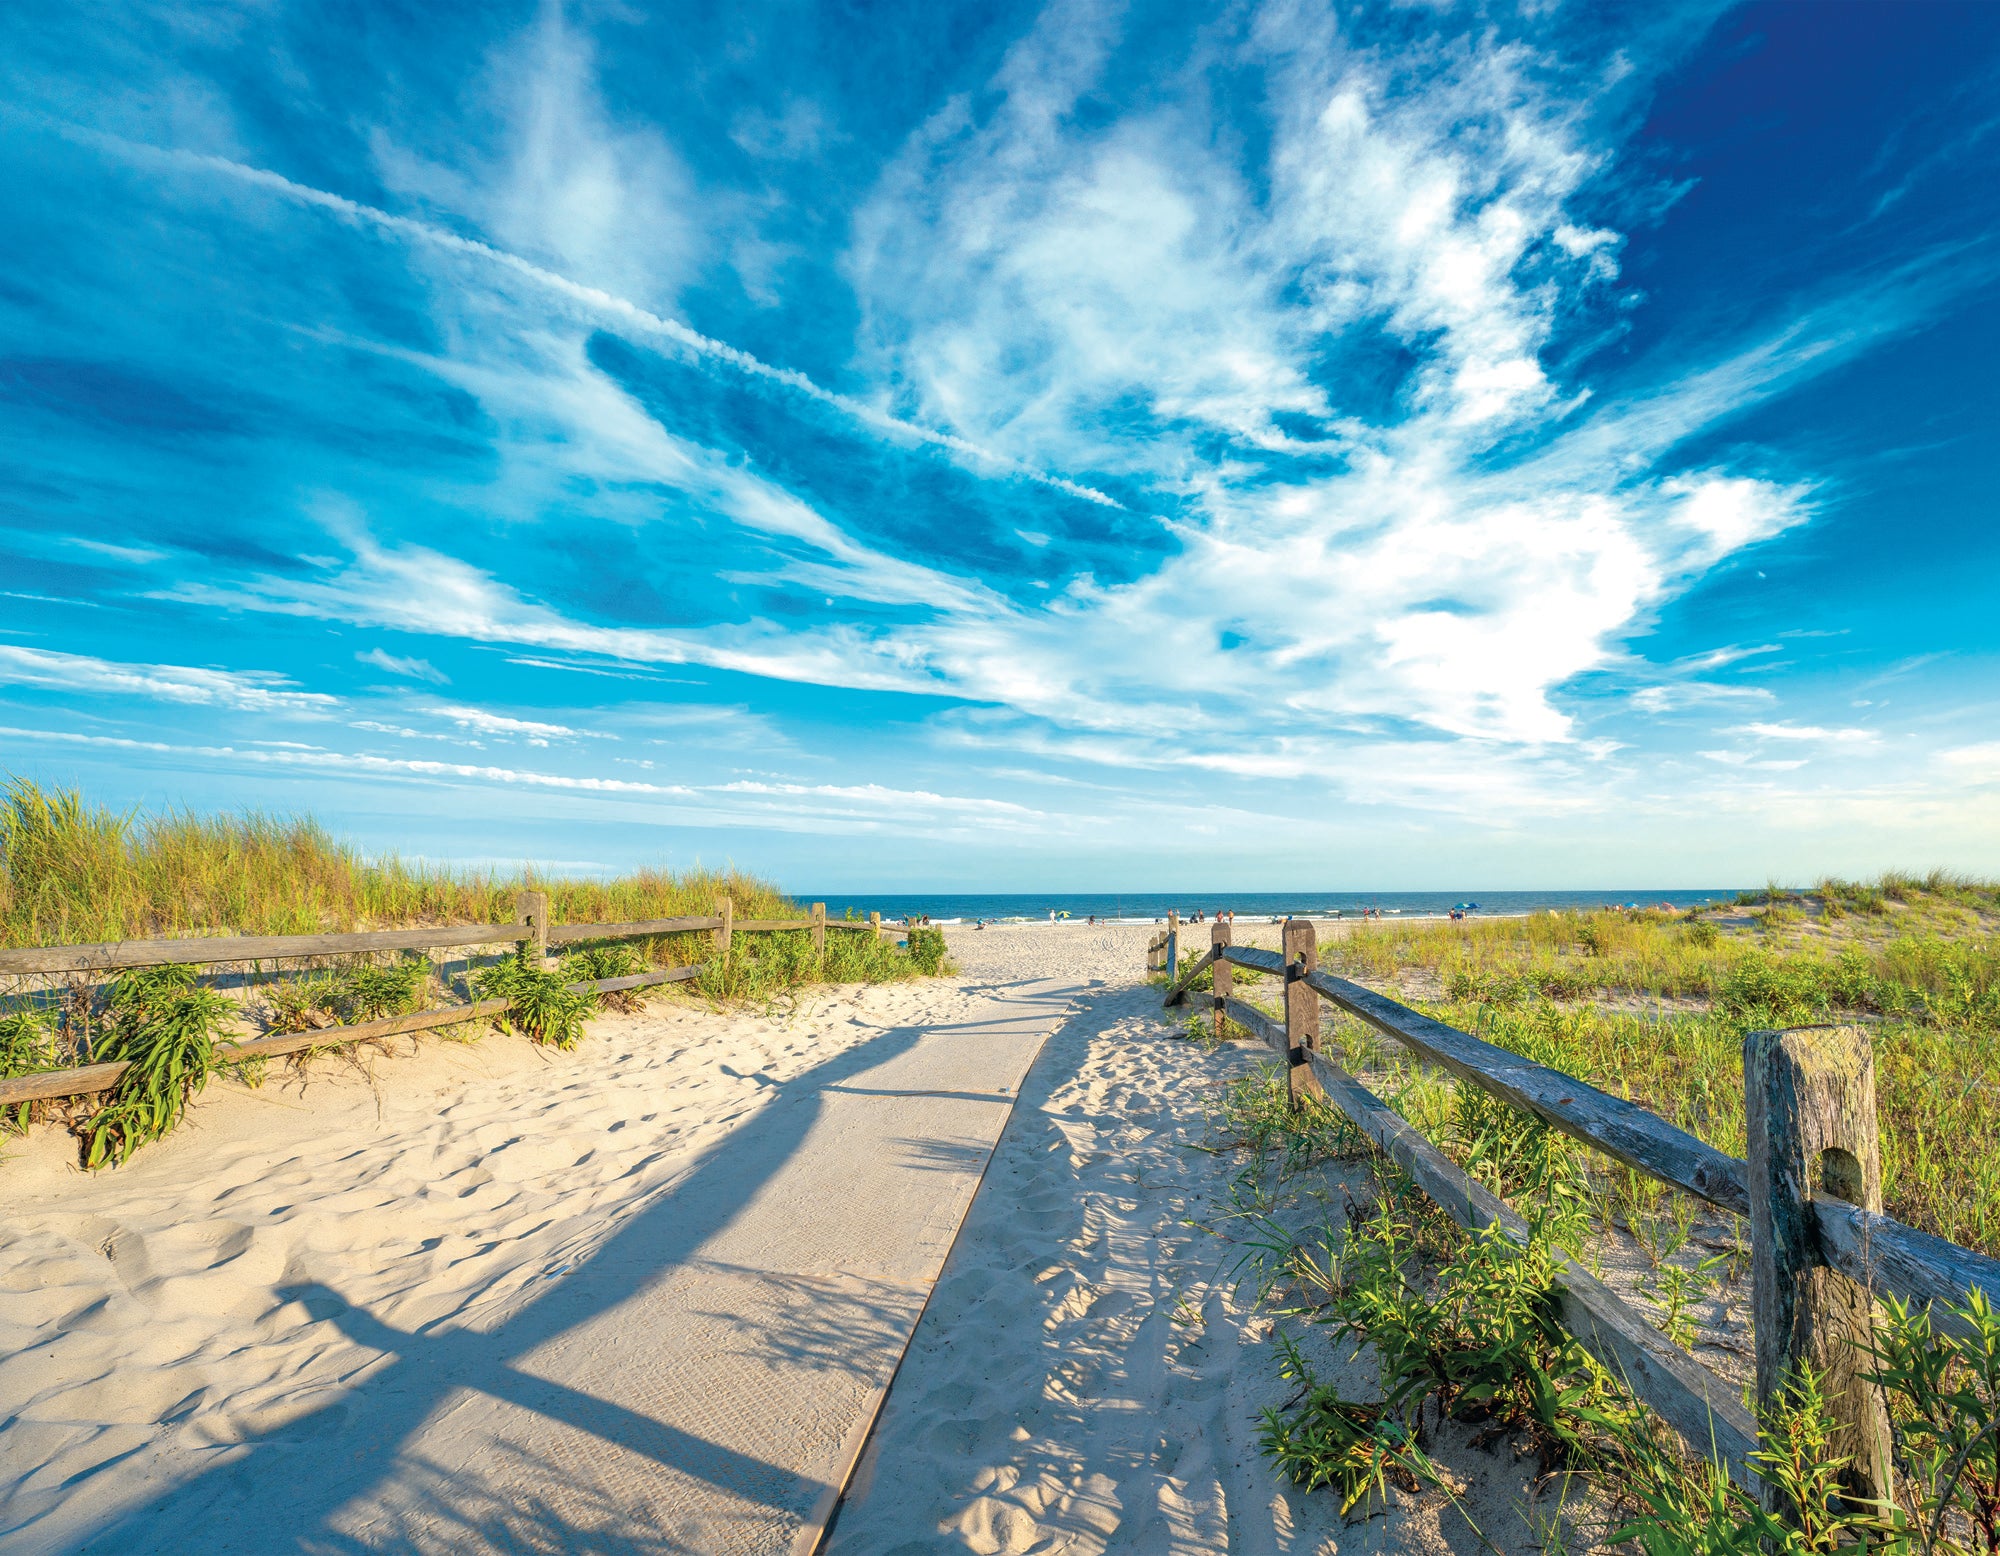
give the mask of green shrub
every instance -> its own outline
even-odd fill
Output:
[[[939,976],[948,953],[944,931],[934,927],[916,926],[908,929],[906,934],[908,959],[920,974],[927,977]]]
[[[574,1048],[582,1037],[584,1024],[597,1005],[595,994],[568,989],[569,979],[562,973],[542,970],[519,956],[499,962],[475,976],[472,986],[480,998],[505,998],[511,1006],[500,1020],[539,1044],[544,1043],[566,1051]]]
[[[276,1033],[308,1032],[338,1026],[361,1024],[415,1012],[421,1005],[430,983],[433,968],[427,958],[416,957],[386,964],[360,962],[336,971],[307,974],[269,987],[263,992],[265,1030]]]
[[[263,1018],[266,1030],[273,1033],[295,1033],[322,1029],[335,1023],[335,986],[331,974],[315,973],[268,986],[263,992],[264,1005]]]
[[[0,1077],[27,1075],[59,1067],[53,1025],[44,1013],[34,1008],[27,1008],[0,1017]]]
[[[33,1074],[62,1067],[53,1026],[42,1012],[30,1007],[0,1017],[0,1078]],[[6,1110],[7,1125],[18,1131],[25,1131],[34,1107],[33,1102],[20,1102]]]
[[[115,983],[109,1001],[110,1039],[95,1055],[100,1062],[124,1061],[129,1065],[102,1106],[79,1126],[86,1169],[123,1164],[140,1145],[162,1137],[179,1122],[191,1097],[204,1088],[216,1064],[214,1044],[235,1009],[219,991],[198,985],[191,967],[167,967],[126,974]]]
[[[1853,1507],[1844,1500],[1839,1475],[1846,1461],[1832,1454],[1830,1418],[1816,1379],[1804,1372],[1790,1382],[1758,1428],[1758,1448],[1751,1456],[1756,1472],[1789,1503],[1793,1517],[1784,1520],[1761,1507],[1754,1494],[1732,1481],[1718,1464],[1686,1460],[1658,1431],[1624,1433],[1617,1487],[1638,1514],[1608,1538],[1612,1546],[1631,1540],[1647,1556],[1830,1556],[1835,1552],[1912,1552],[1903,1520],[1891,1510]]]
[[[828,983],[896,981],[916,976],[919,971],[907,957],[898,952],[892,940],[858,932],[829,933],[821,977]]]
[[[332,979],[331,1000],[342,1025],[359,1024],[414,1012],[419,1007],[430,980],[432,968],[428,959],[417,958],[386,964],[361,963],[344,969]]]
[[[580,946],[564,954],[561,961],[561,975],[569,982],[594,982],[630,976],[641,970],[640,958],[627,946],[612,944],[593,946]]]
[[[1948,1551],[1965,1548],[1950,1538],[1949,1523],[1962,1518],[1981,1552],[2000,1551],[2000,1320],[1985,1293],[1974,1287],[1965,1306],[1950,1309],[1970,1330],[1969,1336],[1934,1331],[1928,1309],[1911,1310],[1895,1298],[1887,1301],[1887,1322],[1877,1329],[1873,1378],[1888,1390],[1894,1412],[1906,1491],[1927,1540]]]
[[[1751,1026],[1786,1027],[1824,1020],[1831,1001],[1825,964],[1781,960],[1767,955],[1749,955],[1738,961],[1725,977],[1716,995],[1716,1007]]]

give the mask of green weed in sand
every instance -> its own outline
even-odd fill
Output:
[[[141,1144],[161,1138],[179,1122],[191,1097],[204,1088],[216,1064],[214,1044],[234,1010],[222,993],[199,985],[191,967],[166,967],[125,974],[114,986],[109,999],[109,1040],[98,1051],[99,1062],[125,1062],[128,1066],[100,1107],[79,1126],[86,1168],[123,1164]]]
[[[473,977],[472,988],[480,999],[508,999],[511,1007],[499,1020],[537,1042],[570,1051],[582,1039],[584,1023],[597,1006],[597,997],[589,991],[571,990],[568,975],[539,968],[523,957],[513,957],[492,965]]]
[[[1474,1444],[1506,1442],[1537,1457],[1541,1469],[1595,1487],[1605,1520],[1592,1543],[1659,1556],[1811,1556],[1861,1550],[1991,1556],[2000,1549],[2000,1319],[1980,1296],[1954,1311],[1970,1337],[1942,1333],[1893,1302],[1878,1332],[1872,1374],[1884,1388],[1894,1423],[1898,1495],[1892,1505],[1854,1505],[1843,1498],[1825,1402],[1813,1375],[1798,1374],[1760,1422],[1755,1466],[1791,1506],[1788,1519],[1775,1518],[1713,1462],[1691,1454],[1557,1323],[1554,1278],[1561,1251],[1573,1246],[1585,1208],[1565,1187],[1569,1163],[1536,1143],[1533,1123],[1510,1109],[1468,1109],[1460,1086],[1450,1106],[1430,1111],[1459,1125],[1445,1147],[1466,1166],[1507,1159],[1532,1165],[1512,1186],[1530,1228],[1525,1244],[1460,1231],[1388,1160],[1369,1159],[1372,1193],[1348,1186],[1344,1224],[1297,1236],[1267,1198],[1244,1245],[1259,1268],[1258,1298],[1274,1316],[1274,1360],[1290,1396],[1262,1412],[1259,1444],[1279,1474],[1305,1489],[1331,1488],[1345,1511],[1384,1506],[1392,1488],[1450,1487],[1431,1440],[1446,1419],[1473,1426]],[[1316,1106],[1284,1108],[1282,1070],[1267,1064],[1223,1090],[1212,1109],[1212,1137],[1249,1154],[1251,1175],[1278,1164],[1280,1180],[1336,1153],[1311,1144],[1328,1136]],[[1302,1342],[1314,1329],[1373,1361],[1376,1386],[1360,1398],[1327,1379]]]

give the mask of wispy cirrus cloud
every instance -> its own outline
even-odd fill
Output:
[[[395,656],[378,647],[354,654],[357,662],[375,667],[405,678],[422,680],[439,685],[448,684],[449,678],[423,658]]]
[[[1881,743],[1878,732],[1856,727],[1831,728],[1787,722],[1757,722],[1733,727],[1723,733],[1749,735],[1766,741],[1807,742],[1849,746],[1871,746]]]
[[[162,664],[124,663],[68,652],[0,644],[0,683],[85,693],[134,697],[187,705],[213,706],[248,712],[295,715],[323,715],[339,705],[338,697],[300,690],[286,677],[270,672],[240,671]]]
[[[837,50],[793,60],[756,3],[731,39],[630,13],[398,17],[335,61],[302,48],[296,118],[273,121],[206,58],[118,59],[92,91],[50,88],[19,170],[61,209],[35,157],[141,216],[129,249],[43,222],[30,334],[121,300],[136,327],[0,369],[0,413],[58,449],[31,501],[76,518],[0,540],[41,567],[22,638],[101,652],[12,665],[14,682],[151,701],[167,746],[223,750],[189,710],[229,710],[228,750],[287,751],[277,719],[334,710],[372,762],[481,752],[481,761],[368,771],[490,787],[485,749],[545,751],[551,781],[604,768],[701,791],[673,805],[885,829],[897,814],[1071,837],[1077,819],[1012,784],[1105,785],[1252,835],[1339,803],[1377,805],[1442,839],[1591,823],[1678,788],[1750,796],[1861,781],[1885,746],[1845,705],[1886,659],[1804,641],[1851,625],[1766,563],[1818,549],[1856,499],[1855,430],[1782,437],[1784,398],[1811,384],[1833,399],[1863,353],[1915,334],[1994,275],[1993,250],[1937,224],[1888,255],[1822,246],[1792,271],[1767,232],[1660,241],[1730,173],[1665,119],[1634,135],[1656,90],[1691,109],[1680,68],[1726,8],[1694,2],[1611,16],[1535,6],[1461,14],[1273,0],[1227,10],[1085,2],[995,11],[933,62],[926,15],[883,28],[864,103]],[[206,660],[291,666],[316,692],[254,670],[146,665],[157,651],[70,640],[54,600],[198,627]],[[1972,716],[1917,723],[1914,766],[1956,784],[1983,744]],[[440,96],[397,67],[418,46],[453,86]],[[1898,698],[1939,681],[1917,643]],[[268,17],[243,19],[242,48],[277,47]],[[963,762],[1034,778],[956,781]],[[1734,187],[1699,218],[1757,203]],[[85,16],[66,58],[105,32]],[[1759,255],[1755,279],[1714,259]]]

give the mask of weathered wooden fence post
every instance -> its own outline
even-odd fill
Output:
[[[1829,1195],[1880,1213],[1882,1193],[1872,1049],[1866,1032],[1851,1026],[1752,1031],[1744,1040],[1745,1082],[1757,1391],[1761,1410],[1770,1408],[1800,1367],[1810,1367],[1820,1383],[1832,1426],[1830,1454],[1848,1461],[1839,1478],[1849,1498],[1858,1503],[1878,1503],[1893,1492],[1889,1426],[1881,1390],[1858,1375],[1872,1364],[1866,1349],[1872,1335],[1872,1300],[1864,1288],[1823,1264],[1812,1200]],[[1785,1516],[1784,1501],[1767,1482],[1762,1493],[1767,1510]]]
[[[1223,1039],[1226,1028],[1225,1003],[1232,993],[1232,967],[1221,955],[1222,951],[1232,944],[1230,923],[1218,919],[1211,927],[1211,945],[1217,956],[1212,967],[1214,1022],[1215,1039],[1219,1042]]]
[[[524,959],[531,958],[537,967],[546,959],[548,950],[548,899],[545,893],[532,890],[523,890],[517,893],[517,914],[519,921],[530,926],[532,935],[520,943],[520,954]]]
[[[824,961],[826,941],[826,908],[823,902],[812,903],[810,914],[812,938],[816,960]]]
[[[1165,945],[1165,967],[1170,985],[1178,973],[1178,935],[1179,923],[1177,910],[1169,909],[1167,917],[1167,927]]]
[[[725,895],[716,900],[715,914],[721,921],[715,932],[715,956],[726,965],[731,949],[733,934],[733,902],[731,897]]]
[[[882,914],[878,910],[869,912],[869,921],[872,939],[878,942],[882,940],[883,936]]]
[[[1317,969],[1316,928],[1309,919],[1286,918],[1283,926],[1282,948],[1285,965],[1285,1010],[1289,1060],[1287,1087],[1289,1101],[1296,1106],[1302,1097],[1324,1095],[1321,1087],[1311,1068],[1310,1051],[1318,1047],[1320,1032],[1319,995],[1304,979]]]

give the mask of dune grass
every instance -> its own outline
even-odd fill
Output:
[[[2000,886],[1938,874],[1923,878],[1892,874],[1872,883],[1826,881],[1805,892],[1774,888],[1728,906],[1691,912],[1546,913],[1518,919],[1369,927],[1322,944],[1321,959],[1329,968],[1396,991],[1429,1014],[1639,1103],[1724,1150],[1744,1154],[1741,1039],[1748,1030],[1831,1021],[1858,1021],[1870,1029],[1876,1058],[1886,1209],[1908,1222],[1989,1254],[2000,1254]],[[1357,1065],[1402,1069],[1374,1034],[1353,1021],[1329,1024]],[[1431,1101],[1421,1076],[1400,1076],[1409,1108],[1439,1113],[1425,1127],[1445,1127],[1443,1093]],[[1665,1194],[1635,1179],[1625,1190],[1638,1209]]]
[[[945,972],[942,934],[914,932],[907,951],[865,932],[834,929],[819,954],[808,932],[738,933],[727,959],[717,958],[710,931],[572,945],[554,971],[511,957],[455,975],[422,953],[319,958],[284,976],[260,980],[252,998],[230,999],[210,975],[179,967],[126,975],[108,986],[81,977],[56,988],[30,978],[0,992],[0,1077],[118,1058],[134,1062],[127,1081],[93,1108],[34,1102],[9,1109],[5,1124],[21,1129],[44,1108],[66,1113],[91,1166],[117,1163],[173,1126],[215,1067],[215,1043],[252,1032],[307,1032],[407,1013],[432,1002],[504,995],[514,1003],[507,1023],[539,1043],[572,1049],[599,1003],[629,1011],[660,986],[603,996],[569,991],[568,984],[699,963],[703,975],[680,988],[715,1002],[764,1002],[806,984],[895,981]],[[310,819],[260,815],[116,814],[71,791],[51,791],[18,777],[0,789],[0,946],[32,946],[199,934],[288,934],[513,921],[521,888],[546,892],[554,923],[608,923],[711,914],[719,897],[730,897],[738,919],[799,919],[804,910],[771,884],[737,871],[643,872],[608,880],[454,869],[364,857]]]
[[[56,945],[198,933],[288,934],[514,920],[516,891],[524,887],[545,891],[554,922],[612,922],[710,913],[718,896],[731,896],[738,918],[797,917],[800,908],[771,884],[736,870],[642,871],[610,880],[552,876],[531,869],[518,875],[366,858],[309,818],[258,814],[119,813],[91,804],[76,791],[50,790],[16,777],[0,793],[0,946]]]

